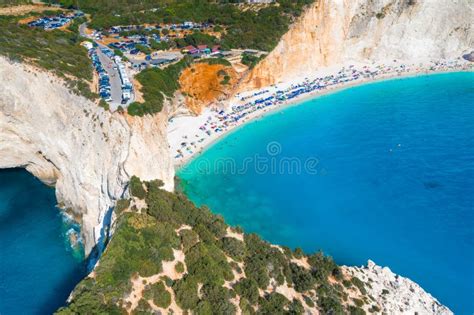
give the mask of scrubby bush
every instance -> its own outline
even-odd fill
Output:
[[[259,298],[259,308],[258,312],[261,314],[282,314],[282,310],[283,310],[288,306],[290,302],[286,297],[279,293],[274,292],[270,294],[267,294],[264,298]]]
[[[120,214],[126,209],[130,206],[130,199],[122,199],[118,200],[115,207],[115,211],[117,214],[118,215]]]
[[[146,192],[141,181],[138,177],[134,176],[132,176],[129,183],[129,187],[131,195],[140,199],[144,199],[146,196]]]
[[[343,314],[344,312],[343,306],[341,305],[340,301],[333,297],[321,296],[319,297],[318,298],[318,305],[321,309],[324,314]]]
[[[179,273],[183,273],[185,271],[184,264],[182,262],[178,262],[175,266],[175,271]]]
[[[236,310],[235,306],[228,300],[233,297],[230,291],[226,288],[219,285],[211,284],[204,284],[201,290],[202,294],[202,299],[208,302],[211,307],[211,314],[235,314]]]
[[[186,276],[181,279],[176,281],[173,286],[173,289],[175,293],[176,299],[177,304],[184,310],[188,310],[195,309],[199,301],[199,298],[197,290],[198,288],[198,280],[190,276]]]
[[[362,294],[367,294],[364,283],[358,278],[356,277],[352,277],[351,280],[352,284],[356,286],[359,289]]]
[[[185,253],[200,240],[197,234],[192,230],[188,229],[184,229],[179,232],[181,238],[181,242],[183,246],[183,249]]]
[[[244,278],[235,284],[233,288],[238,295],[246,299],[252,305],[257,303],[258,301],[259,295],[258,286],[255,280],[251,279]]]
[[[349,314],[352,315],[364,315],[367,313],[364,310],[357,306],[354,306],[352,305],[348,307]]]
[[[295,290],[299,292],[303,292],[308,290],[314,287],[316,280],[311,274],[310,272],[294,263],[290,263],[291,277],[293,283],[295,287]]]
[[[242,261],[246,254],[246,251],[244,242],[232,237],[225,237],[221,239],[221,246],[220,246],[224,251],[224,252],[232,258],[237,261]]]
[[[147,300],[153,300],[154,304],[162,308],[167,308],[171,303],[171,295],[166,289],[163,283],[161,281],[145,287],[144,296]]]

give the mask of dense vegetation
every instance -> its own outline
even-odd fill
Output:
[[[239,306],[245,314],[303,314],[304,306],[300,300],[289,300],[279,293],[267,291],[269,286],[288,284],[303,294],[305,307],[317,306],[324,314],[337,314],[348,311],[341,302],[349,299],[342,285],[328,281],[329,277],[342,282],[341,271],[331,258],[319,253],[307,256],[310,269],[301,267],[290,260],[303,254],[287,248],[280,249],[272,246],[254,234],[244,234],[243,241],[227,234],[228,227],[220,216],[212,214],[206,207],[198,208],[183,195],[170,193],[160,189],[161,181],[142,182],[134,176],[130,184],[131,195],[146,202],[146,208],[139,211],[133,205],[125,212],[123,206],[131,206],[129,201],[121,202],[116,223],[116,231],[95,270],[95,276],[82,281],[75,290],[71,304],[59,310],[57,314],[118,314],[121,307],[128,307],[124,299],[131,291],[132,282],[137,276],[148,277],[162,272],[162,262],[174,260],[173,250],[182,250],[185,255],[184,263],[177,264],[174,269],[182,275],[177,279],[173,280],[163,275],[154,283],[145,283],[144,295],[134,312],[138,314],[151,312],[150,299],[155,305],[166,308],[170,303],[170,292],[174,293],[176,301],[180,308],[198,314],[234,314],[237,307],[229,300],[237,295],[241,297]],[[364,288],[364,283],[346,278],[347,285]],[[352,302],[351,311],[364,312]],[[246,276],[237,281],[234,274],[242,274],[243,270]],[[226,281],[233,283],[230,287],[223,286]],[[268,292],[262,296],[259,289]],[[242,232],[237,227],[234,232]],[[357,304],[365,303],[362,299]]]
[[[53,72],[57,75],[65,79],[73,90],[89,98],[93,99],[98,97],[90,91],[89,83],[92,79],[92,70],[91,62],[87,55],[87,50],[79,44],[82,40],[77,31],[77,26],[81,21],[76,21],[70,26],[68,31],[55,30],[53,31],[46,31],[36,28],[32,28],[17,22],[24,17],[4,16],[0,16],[0,55],[4,55],[15,61],[28,61]],[[44,12],[45,15],[56,12]]]
[[[246,65],[251,69],[255,67],[259,61],[266,57],[264,56],[266,55],[257,56],[247,53],[243,53],[241,58],[241,62]]]
[[[136,78],[142,86],[141,91],[145,100],[143,103],[135,102],[131,103],[128,108],[128,114],[135,116],[143,116],[147,114],[153,114],[161,111],[165,97],[171,98],[175,91],[179,89],[178,79],[181,71],[190,65],[191,61],[188,57],[163,69],[155,68],[151,68],[144,70],[137,75]]]
[[[56,0],[67,7],[78,7],[86,12],[91,13],[92,17],[91,27],[98,29],[107,28],[111,26],[131,24],[137,25],[145,23],[180,23],[184,21],[207,22],[224,27],[225,31],[219,44],[226,48],[252,48],[267,51],[272,50],[282,35],[286,32],[291,21],[302,13],[303,7],[315,0],[276,0],[277,4],[268,6],[257,11],[251,10],[243,10],[231,2],[241,2],[237,1],[185,0],[154,0],[138,1],[116,0]]]

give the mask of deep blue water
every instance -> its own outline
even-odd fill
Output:
[[[55,206],[56,202],[54,190],[47,187],[24,170],[12,169],[14,170],[0,170],[0,315],[37,314],[51,314],[59,307],[65,304],[66,299],[74,287],[85,275],[85,265],[83,261],[83,256],[80,249],[72,250],[66,234],[71,228],[77,228],[66,221]]]
[[[222,214],[229,223],[242,226],[247,232],[256,232],[268,241],[312,251],[321,249],[341,264],[362,265],[372,258],[377,264],[389,266],[394,272],[411,278],[458,314],[472,314],[474,310],[474,73],[454,73],[384,81],[352,88],[311,100],[266,116],[239,129],[218,142],[180,171],[184,191],[195,203],[208,205],[212,211]],[[247,165],[246,170],[241,172],[243,165]]]

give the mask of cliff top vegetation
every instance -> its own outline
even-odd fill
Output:
[[[93,273],[76,287],[71,304],[59,310],[57,314],[121,314],[124,310],[137,314],[148,314],[156,310],[177,312],[190,311],[196,314],[235,314],[239,308],[244,314],[302,314],[305,309],[318,310],[326,314],[354,313],[363,314],[362,308],[378,309],[370,297],[366,295],[363,283],[358,279],[344,274],[331,258],[320,253],[306,255],[300,250],[274,246],[262,240],[256,234],[244,234],[241,229],[228,227],[221,216],[212,214],[206,207],[198,208],[183,195],[170,193],[162,190],[160,181],[142,182],[133,176],[129,186],[133,199],[119,201],[115,210],[117,215],[116,230]]]
[[[180,23],[187,21],[206,23],[223,26],[225,30],[220,43],[224,48],[250,48],[269,51],[274,48],[293,20],[302,13],[304,6],[315,1],[313,0],[276,0],[274,4],[263,8],[257,11],[251,10],[243,10],[234,4],[244,1],[218,0],[150,0],[144,1],[108,0],[56,0],[56,2],[68,8],[78,8],[91,15],[91,27],[97,29],[107,28],[118,25],[141,25],[147,23]]]
[[[41,13],[31,13],[26,15],[14,16],[0,16],[0,55],[4,55],[16,61],[30,62],[52,72],[65,80],[76,93],[81,94],[91,99],[95,99],[98,96],[91,92],[89,84],[92,80],[93,70],[85,48],[79,45],[83,39],[79,34],[77,27],[81,23],[81,19],[76,20],[65,30],[61,30],[45,31],[41,29],[28,27],[23,21],[31,17],[56,13],[53,11],[46,11]]]

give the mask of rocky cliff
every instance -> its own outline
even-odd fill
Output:
[[[82,225],[86,253],[90,252],[100,237],[107,212],[117,199],[123,195],[130,176],[135,175],[149,179],[159,178],[164,181],[166,189],[173,190],[174,169],[169,157],[167,140],[165,134],[167,117],[165,113],[150,117],[136,119],[106,112],[93,103],[82,97],[72,94],[62,81],[48,73],[25,65],[11,63],[0,56],[0,140],[0,168],[23,167],[46,183],[55,186],[57,199],[59,203],[73,210]]]
[[[241,90],[269,85],[291,78],[301,78],[322,68],[327,67],[347,65],[358,62],[375,62],[382,63],[395,59],[405,62],[421,62],[435,59],[454,58],[461,57],[463,53],[471,51],[474,46],[474,33],[472,28],[474,17],[474,3],[469,0],[440,1],[434,0],[316,0],[283,37],[275,49],[254,69],[242,85]]]
[[[444,306],[417,284],[409,279],[395,274],[387,267],[382,267],[369,260],[367,266],[357,267],[342,267],[344,273],[348,276],[356,277],[367,284],[365,288],[369,296],[373,297],[375,302],[380,306],[382,312],[386,314],[444,314],[453,314],[448,308]]]

